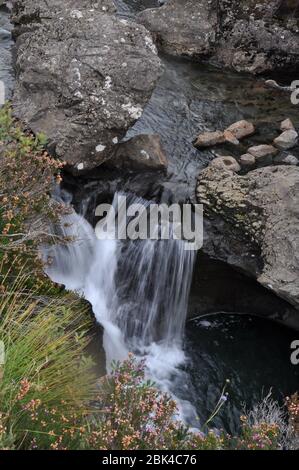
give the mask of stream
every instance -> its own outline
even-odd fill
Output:
[[[188,304],[196,254],[185,250],[182,241],[154,241],[118,242],[110,239],[97,240],[94,230],[94,207],[104,194],[139,189],[146,186],[145,175],[125,180],[108,175],[104,184],[97,178],[69,180],[66,185],[68,192],[58,189],[56,197],[74,205],[78,213],[69,214],[61,227],[66,235],[77,236],[79,241],[68,246],[44,248],[44,257],[49,255],[55,260],[47,272],[51,278],[83,296],[91,303],[97,321],[102,325],[107,370],[113,359],[124,359],[129,351],[146,360],[148,376],[177,399],[180,416],[191,426],[197,428],[205,422],[215,407],[226,379],[230,380],[227,401],[211,425],[235,433],[244,406],[251,407],[262,399],[272,388],[274,397],[282,403],[285,396],[298,390],[299,370],[290,364],[290,344],[295,334],[289,329],[258,317],[219,312],[202,318],[188,320]],[[207,64],[198,64],[162,55],[164,72],[141,118],[127,134],[125,140],[142,133],[160,133],[169,162],[168,174],[158,179],[159,198],[175,201],[193,199],[196,178],[200,170],[217,154],[234,154],[235,148],[228,146],[200,152],[194,148],[192,143],[199,131],[222,129],[240,119],[249,119],[258,125],[258,133],[241,143],[241,153],[251,143],[263,143],[277,134],[277,123],[288,116],[299,127],[298,109],[291,105],[289,94],[266,88],[263,79],[250,77],[216,69]],[[0,79],[5,81],[8,99],[13,89],[12,54],[12,42],[9,34],[1,34],[2,29],[10,32],[8,12],[0,8]],[[143,8],[158,6],[155,0],[116,0],[120,16],[131,18]],[[149,178],[147,199],[129,195],[133,202],[137,200],[146,205],[155,194],[153,183]]]

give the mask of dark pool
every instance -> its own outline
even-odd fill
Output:
[[[185,346],[186,353],[189,359],[186,369],[190,378],[189,383],[185,383],[185,390],[181,389],[180,394],[184,399],[189,398],[196,407],[201,423],[205,422],[211,414],[219,398],[226,379],[231,380],[227,388],[228,398],[219,414],[211,424],[218,428],[223,428],[231,432],[235,432],[240,424],[239,418],[245,405],[249,410],[272,390],[272,396],[282,404],[285,397],[297,391],[299,387],[299,366],[292,365],[290,359],[291,352],[290,345],[293,340],[298,339],[298,333],[275,323],[255,317],[245,315],[225,314],[218,314],[204,317],[187,322]]]

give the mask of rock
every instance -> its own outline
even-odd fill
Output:
[[[123,169],[131,171],[154,170],[165,170],[168,165],[168,161],[162,146],[160,135],[151,134],[153,135],[139,135],[119,145],[115,152],[114,156],[106,162],[106,166],[118,169]]]
[[[231,68],[237,71],[258,74],[269,72],[285,70],[297,70],[299,62],[299,44],[298,11],[297,4],[294,0],[287,15],[283,7],[287,1],[269,0],[216,0],[205,1],[201,0],[169,0],[163,7],[144,11],[137,17],[153,34],[158,47],[168,53],[176,55],[186,55],[195,59],[207,58],[218,65]]]
[[[14,36],[16,37],[21,34],[35,30],[43,23],[51,21],[62,11],[67,9],[70,10],[70,15],[75,18],[81,15],[81,11],[85,9],[94,10],[105,13],[112,13],[116,12],[116,8],[114,4],[113,0],[51,0],[51,4],[49,7],[49,2],[46,0],[15,0],[13,5],[12,14],[12,20],[14,24]]]
[[[157,8],[145,10],[139,14],[137,18],[145,27],[151,31],[159,48],[166,52],[171,54],[188,56],[194,58],[201,58],[211,54],[216,40],[217,24],[217,10],[211,7],[209,3],[204,0],[189,0],[185,1],[179,0],[170,0],[160,8]]]
[[[299,61],[299,35],[288,28],[288,25],[278,21],[273,17],[272,19],[248,17],[247,19],[238,18],[231,28],[223,32],[219,47],[216,54],[216,61],[239,72],[246,72],[254,74],[260,74],[271,71],[291,68],[295,69]]]
[[[211,161],[209,165],[209,166],[227,171],[228,170],[234,172],[238,172],[242,169],[234,157],[230,156],[219,156]]]
[[[205,132],[199,135],[195,143],[195,147],[208,147],[220,144],[227,142],[235,145],[239,145],[239,140],[246,136],[252,135],[256,131],[253,125],[247,121],[243,120],[233,124],[229,127],[223,132],[221,131],[209,132]]]
[[[201,147],[208,147],[224,143],[226,139],[223,132],[219,131],[214,131],[216,132],[205,132],[201,134],[197,137],[196,141],[193,146],[200,148]]]
[[[239,141],[233,133],[228,130],[225,130],[223,134],[226,142],[230,143],[234,145],[239,145],[240,142]]]
[[[236,139],[240,140],[243,138],[251,135],[255,133],[255,128],[253,124],[245,120],[244,120],[239,121],[234,123],[226,129],[226,131],[231,132],[236,138]]]
[[[280,130],[284,132],[285,131],[291,130],[295,130],[295,128],[291,120],[288,118],[281,122]]]
[[[299,210],[298,206],[299,190],[299,168],[291,166],[270,166],[251,171],[243,177],[231,172],[224,172],[216,167],[209,167],[201,172],[198,179],[197,194],[197,201],[204,204],[205,212],[210,221],[226,240],[225,250],[217,246],[219,235],[213,238],[213,247],[208,249],[214,250],[214,257],[221,253],[222,260],[250,275],[255,277],[259,283],[294,306],[299,310]],[[299,312],[297,326],[299,326]],[[247,253],[251,253],[249,259]]]
[[[93,0],[60,2],[55,0],[57,11],[51,7],[51,11],[42,10],[47,19],[41,22],[36,29],[19,37],[17,44],[17,80],[13,101],[15,115],[23,121],[35,132],[44,132],[49,140],[49,150],[66,161],[71,168],[82,170],[94,168],[109,158],[114,150],[115,143],[120,141],[128,130],[141,115],[144,107],[148,101],[161,73],[161,65],[154,46],[148,32],[141,26],[129,21],[120,19],[111,14],[103,13],[102,8],[89,9],[79,9],[79,5],[107,5],[107,1],[97,2]],[[40,3],[26,0],[26,8]],[[78,10],[64,8],[71,5],[78,6]]]
[[[294,130],[290,129],[292,130],[287,130],[283,132],[280,136],[275,139],[274,138],[274,142],[275,146],[281,149],[286,150],[292,148],[297,145],[298,141],[298,133]]]
[[[298,158],[292,155],[287,155],[284,160],[284,163],[289,165],[293,165],[295,166],[299,164],[299,162]]]
[[[299,61],[299,37],[297,24],[288,20],[293,16],[294,20],[298,16],[297,3],[293,1],[287,16],[281,8],[287,1],[268,0],[241,0],[220,0],[220,23],[219,44],[214,59],[221,64],[239,71],[257,74],[278,70],[296,69]]]
[[[275,147],[271,145],[267,145],[263,144],[263,145],[254,146],[249,148],[247,152],[255,157],[256,162],[258,165],[262,165],[271,164],[273,156],[278,152],[276,148]]]
[[[241,167],[242,167],[245,169],[253,168],[255,166],[256,162],[255,157],[252,155],[248,153],[246,154],[241,155],[240,160]]]

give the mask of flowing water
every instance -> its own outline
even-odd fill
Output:
[[[106,368],[110,370],[112,361],[124,360],[131,351],[145,361],[148,377],[157,383],[161,389],[170,393],[175,393],[176,384],[184,382],[186,373],[180,367],[185,363],[185,355],[183,349],[183,340],[191,282],[196,252],[185,249],[185,242],[178,240],[164,240],[116,241],[106,233],[99,240],[92,227],[82,216],[72,212],[63,218],[60,229],[63,235],[75,240],[66,246],[58,245],[43,248],[44,259],[51,260],[46,271],[53,281],[64,285],[69,290],[76,291],[90,302],[97,321],[104,327],[103,343],[106,355]],[[191,425],[196,423],[196,412],[188,401],[183,397],[177,401],[180,413]],[[148,206],[149,202],[133,196],[127,196],[129,204],[140,203]],[[117,194],[112,205],[117,213]],[[68,195],[59,194],[59,198],[64,195],[69,203]],[[119,224],[126,224],[126,220],[121,220]]]

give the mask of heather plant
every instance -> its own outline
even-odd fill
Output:
[[[217,431],[209,430],[192,432],[179,420],[173,419],[178,412],[176,404],[168,395],[161,392],[150,382],[146,381],[144,363],[136,360],[132,354],[128,359],[121,364],[116,364],[112,374],[103,379],[97,399],[101,412],[91,418],[84,439],[84,448],[128,450],[132,449],[163,450],[210,450],[233,449],[260,450],[280,449],[281,431],[278,424],[272,423],[262,420],[255,424],[250,423],[250,418],[243,416],[242,421],[241,432],[239,436],[231,436],[223,431]]]
[[[7,104],[0,109],[0,259],[2,263],[2,274],[6,267],[14,266],[16,270],[27,266],[32,278],[35,272],[37,273],[36,281],[41,284],[46,279],[43,275],[42,265],[38,256],[38,248],[41,243],[51,243],[53,236],[50,230],[50,223],[56,221],[60,213],[65,209],[51,198],[51,191],[55,183],[60,181],[60,174],[63,164],[56,159],[50,157],[44,149],[46,139],[43,134],[34,135],[24,130],[19,122],[13,118],[11,107]]]
[[[292,397],[287,397],[286,402],[287,407],[289,415],[289,423],[288,444],[289,449],[294,450],[299,450],[299,396],[298,392],[291,396]]]

